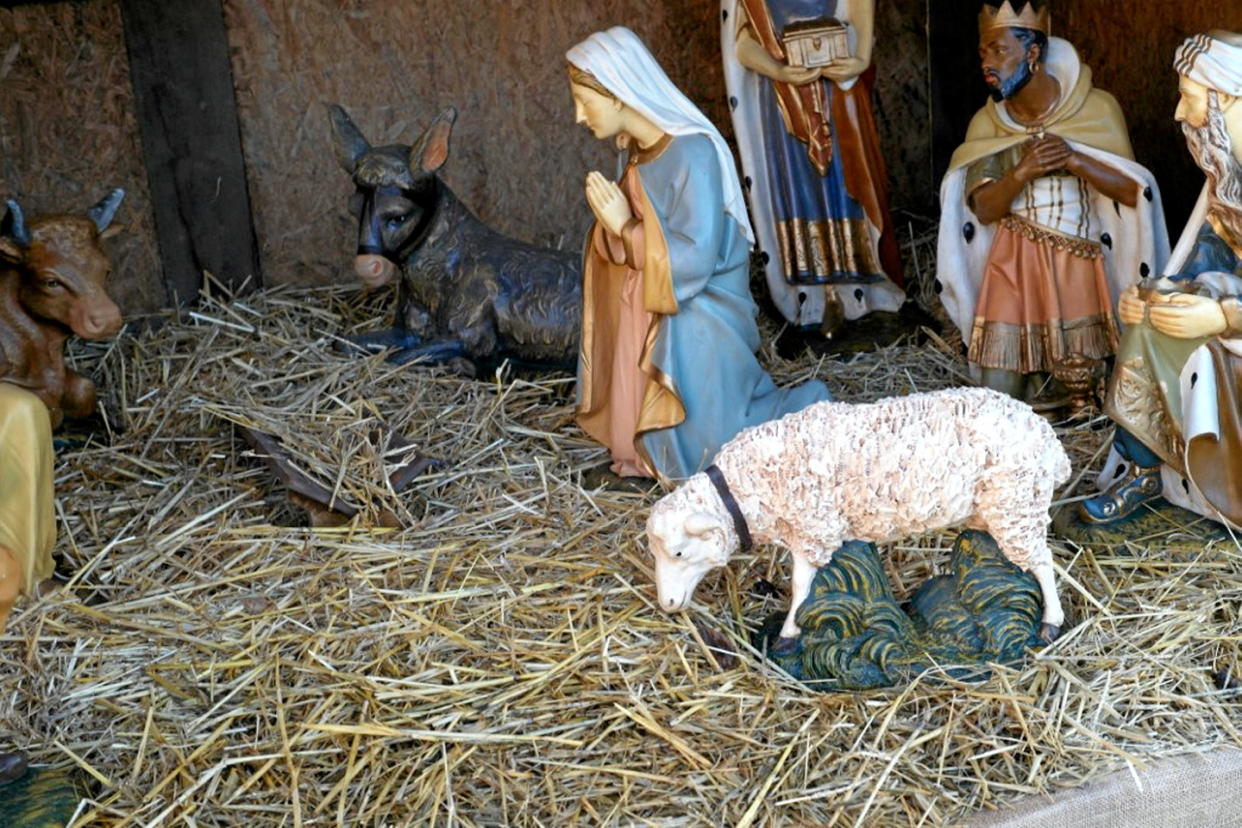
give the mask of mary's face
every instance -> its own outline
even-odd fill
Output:
[[[575,106],[575,122],[586,127],[599,139],[608,139],[617,135],[623,130],[622,107],[616,99],[579,84],[570,84]]]

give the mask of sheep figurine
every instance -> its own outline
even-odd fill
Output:
[[[795,613],[809,594],[815,573],[846,540],[882,542],[961,524],[990,533],[1008,560],[1037,578],[1044,604],[1040,638],[1048,643],[1058,636],[1065,617],[1057,593],[1046,533],[1054,487],[1068,479],[1071,465],[1052,428],[1026,404],[987,388],[960,388],[884,399],[868,405],[826,401],[743,431],[721,448],[713,465],[655,503],[646,524],[660,604],[668,612],[684,609],[705,573],[726,563],[733,552],[757,542],[787,547],[793,558],[791,605],[780,634],[785,639],[800,635]]]

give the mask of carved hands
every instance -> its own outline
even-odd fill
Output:
[[[1075,173],[1074,167],[1079,163],[1079,156],[1061,137],[1046,133],[1044,136],[1030,139],[1026,142],[1024,155],[1012,172],[1020,183],[1025,184],[1060,169],[1065,169]]]
[[[1149,303],[1148,312],[1152,325],[1160,332],[1177,339],[1193,339],[1216,335],[1225,332],[1227,325],[1226,318],[1217,299],[1182,292],[1160,297],[1162,301]]]
[[[1146,302],[1139,294],[1139,289],[1137,285],[1131,285],[1124,290],[1119,298],[1118,305],[1118,318],[1124,325],[1134,325],[1143,321],[1146,309]]]
[[[587,175],[585,189],[588,203],[599,222],[610,232],[615,235],[620,235],[625,226],[633,216],[630,206],[624,194],[616,183],[607,179],[599,171],[593,171]]]
[[[1135,324],[1147,318],[1155,329],[1161,333],[1177,339],[1197,339],[1221,334],[1227,329],[1227,319],[1217,299],[1188,293],[1154,294],[1146,302],[1139,294],[1137,286],[1130,286],[1121,296],[1119,302],[1119,318],[1125,324]]]
[[[1026,142],[1026,152],[1013,172],[1021,184],[1062,169],[1086,181],[1103,195],[1129,207],[1135,207],[1143,186],[1116,169],[1070,147],[1064,139],[1054,134],[1046,134]]]
[[[795,85],[805,85],[821,78],[821,69],[817,67],[800,67],[783,64],[776,64],[777,68],[771,77],[775,80]]]
[[[797,85],[804,85],[819,79],[821,75],[821,68],[796,67],[785,64],[772,57],[747,29],[743,29],[737,44],[737,59],[745,67],[772,80]]]
[[[869,61],[856,57],[837,58],[819,71],[821,76],[831,81],[842,83],[853,79],[859,76],[869,68]]]

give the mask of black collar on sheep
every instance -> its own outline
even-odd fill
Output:
[[[750,552],[753,544],[747,523],[720,469],[714,464],[707,468],[705,472],[715,488],[720,498],[733,521],[736,532],[739,538],[742,553]]]

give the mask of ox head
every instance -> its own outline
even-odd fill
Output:
[[[104,339],[116,333],[122,325],[121,311],[106,291],[106,281],[111,269],[109,261],[98,243],[109,226],[124,196],[124,190],[117,188],[89,210],[86,216],[50,216],[27,222],[18,201],[9,198],[0,227],[0,261],[12,266],[20,275],[18,300],[30,315],[43,321],[58,323],[84,339]]]
[[[647,522],[649,547],[655,561],[655,575],[659,604],[667,612],[683,610],[689,603],[696,587],[708,572],[726,564],[737,542],[725,530],[725,524],[720,516],[704,511],[689,511],[672,504],[667,497],[654,505]]]
[[[411,253],[425,241],[431,229],[441,195],[441,186],[436,172],[448,159],[450,138],[457,111],[450,107],[440,114],[422,136],[411,145],[372,146],[341,107],[334,104],[329,109],[338,159],[346,171],[350,173],[357,189],[350,206],[359,218],[358,242],[355,272],[367,287],[378,287],[390,281]]]

